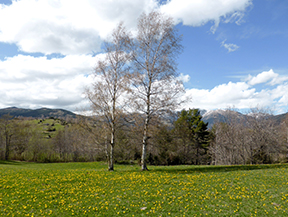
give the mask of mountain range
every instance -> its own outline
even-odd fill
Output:
[[[218,109],[219,110],[214,110],[208,111],[204,110],[200,110],[200,112],[202,116],[202,120],[207,123],[208,123],[208,128],[210,128],[216,123],[223,122],[227,122],[228,119],[229,121],[230,115],[228,110],[224,110]],[[285,114],[275,115],[271,115],[265,116],[269,118],[276,124],[281,124],[287,117],[288,119],[288,113],[283,113]],[[251,116],[251,114],[243,114],[239,112],[235,111],[231,111],[233,112],[234,119],[235,118],[239,121],[243,121],[248,120]]]
[[[64,119],[65,118],[75,118],[77,115],[74,113],[73,112],[62,109],[52,109],[46,108],[34,109],[26,109],[14,107],[10,107],[8,108],[0,109],[0,117],[6,114],[8,114],[14,117],[22,117],[41,118],[50,118],[48,117],[60,118]]]
[[[0,109],[0,117],[5,114],[8,114],[14,117],[20,117],[43,118],[47,118],[51,117],[64,119],[67,118],[76,118],[77,114],[67,110],[61,109],[55,109],[43,108],[32,110],[34,109],[26,109],[14,107],[10,107],[8,108]],[[215,123],[222,122],[226,122],[230,116],[228,111],[219,109],[220,110],[213,110],[209,111],[205,110],[199,110],[202,116],[202,120],[208,124],[208,128],[211,128]],[[284,121],[285,118],[288,118],[288,113],[277,115],[271,115],[269,116],[277,125]],[[177,119],[177,113],[167,113],[164,117],[165,122],[171,124]],[[237,120],[247,120],[251,115],[243,114],[239,112],[233,111],[234,114]]]

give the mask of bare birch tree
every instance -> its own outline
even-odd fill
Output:
[[[133,107],[144,114],[145,118],[143,126],[142,152],[141,161],[141,166],[142,170],[147,170],[145,159],[146,157],[146,149],[149,137],[149,125],[152,117],[161,111],[165,110],[174,109],[179,103],[179,94],[184,91],[182,83],[176,79],[178,75],[176,71],[177,68],[176,59],[182,50],[181,42],[181,38],[178,34],[171,17],[167,17],[159,12],[154,11],[148,14],[143,13],[138,20],[138,25],[135,37],[130,40],[128,49],[132,57],[131,65],[134,71],[133,82]]]
[[[108,158],[108,170],[114,170],[113,161],[113,154],[115,143],[115,133],[117,128],[117,124],[119,120],[121,108],[125,103],[120,98],[129,88],[129,76],[127,64],[127,61],[129,61],[129,54],[124,52],[124,47],[127,38],[126,31],[122,23],[120,23],[117,27],[112,34],[111,40],[105,42],[103,51],[107,54],[104,60],[98,60],[95,70],[95,74],[99,76],[100,80],[96,81],[93,85],[93,90],[87,91],[86,94],[87,97],[91,103],[93,111],[99,116],[103,116],[104,118],[103,123],[107,123],[107,128],[110,132],[110,154]]]

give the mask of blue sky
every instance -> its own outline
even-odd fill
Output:
[[[192,77],[189,83],[189,87],[209,88],[221,84],[222,82],[237,81],[239,77],[246,76],[249,74],[253,74],[272,69],[276,72],[284,75],[288,75],[287,68],[288,46],[288,27],[287,23],[288,19],[288,1],[282,0],[259,0],[253,1],[253,5],[248,8],[240,26],[233,23],[221,23],[214,34],[210,32],[211,22],[201,27],[192,28],[189,26],[180,26],[180,30],[184,37],[184,44],[185,48],[179,63],[179,69]],[[228,44],[231,43],[240,47],[234,52],[229,52],[224,46],[220,47],[223,41]],[[206,75],[199,77],[199,73]]]
[[[68,0],[19,0],[15,1],[5,0],[0,0],[0,108],[12,106],[31,108],[47,107],[52,108],[62,108],[74,111],[86,106],[83,92],[85,86],[89,86],[93,80],[92,74],[97,58],[101,58],[101,43],[119,22],[123,20],[129,30],[135,29],[137,18],[139,14],[153,10],[158,10],[173,17],[181,35],[182,33],[184,50],[178,60],[178,69],[185,86],[187,96],[192,96],[192,100],[183,105],[183,108],[198,108],[210,110],[232,107],[244,110],[254,107],[270,107],[276,114],[288,112],[288,1],[284,0],[174,0],[159,2],[155,0],[84,0],[80,1]]]

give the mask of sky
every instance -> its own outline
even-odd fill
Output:
[[[183,37],[182,44],[184,48],[178,59],[178,67],[179,77],[184,83],[186,94],[192,99],[182,105],[183,109],[196,108],[209,110],[233,108],[243,111],[256,107],[271,109],[275,114],[288,113],[288,0],[161,0],[80,0],[0,0],[0,109],[13,106],[34,109],[43,107],[67,109],[74,112],[82,109],[88,105],[84,93],[85,87],[89,87],[94,80],[93,72],[97,59],[102,57],[101,44],[121,20],[131,32],[136,28],[138,16],[143,12],[148,13],[153,10],[158,10],[172,17],[179,32]]]

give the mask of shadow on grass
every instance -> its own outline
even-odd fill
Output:
[[[24,162],[18,161],[6,161],[0,160],[0,164],[14,165],[22,165],[23,163]]]
[[[284,168],[288,168],[288,164],[265,164],[263,165],[237,165],[227,166],[229,165],[224,166],[204,165],[197,166],[193,165],[164,166],[148,166],[149,171],[143,171],[150,173],[156,172],[179,173],[187,173],[185,174],[194,173],[219,172],[242,171],[254,170],[267,169]],[[82,162],[74,163],[37,163],[21,161],[6,161],[0,160],[0,165],[9,165],[19,167],[17,166],[22,166],[42,169],[40,168],[53,169],[82,169],[105,170],[107,166],[104,162],[92,162],[80,163]],[[132,172],[139,171],[144,172],[136,165],[131,165],[115,164],[116,171],[123,172]]]
[[[0,166],[7,166],[17,168],[43,169],[60,170],[64,170],[75,169],[79,170],[83,169],[102,170],[108,166],[102,162],[57,162],[49,163],[22,161],[8,161],[0,160]]]
[[[213,172],[220,172],[241,171],[254,170],[267,169],[284,168],[288,168],[288,164],[266,164],[264,165],[243,165],[223,166],[166,166],[156,167],[150,168],[152,172],[155,171],[161,171],[171,173],[195,173],[200,172],[198,173]]]

